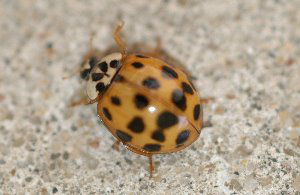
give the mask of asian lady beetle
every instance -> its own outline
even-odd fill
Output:
[[[139,54],[128,54],[124,43],[120,36],[120,32],[123,26],[123,24],[117,26],[113,34],[114,39],[122,52],[110,54],[99,60],[96,56],[92,57],[84,64],[81,73],[82,78],[87,79],[87,94],[91,103],[98,102],[97,111],[99,117],[107,128],[117,140],[114,146],[118,146],[120,142],[128,149],[138,154],[146,156],[149,158],[151,178],[154,168],[152,157],[155,154],[169,153],[182,150],[194,142],[199,137],[203,123],[203,114],[201,101],[197,91],[191,82],[187,73],[179,67],[173,66],[151,55]]]

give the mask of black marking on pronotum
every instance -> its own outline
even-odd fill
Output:
[[[94,69],[93,68],[97,63],[98,60],[96,56],[92,56],[89,60],[89,63],[90,69]]]
[[[104,74],[102,73],[92,73],[91,77],[92,75],[92,81],[97,81],[101,80],[104,76]]]
[[[108,69],[108,65],[105,61],[103,62],[102,62],[99,64],[98,65],[101,71],[105,73],[106,73]]]
[[[110,63],[110,67],[113,68],[117,68],[119,64],[119,61],[117,60],[112,60]]]
[[[100,92],[101,92],[105,91],[106,87],[103,82],[99,82],[96,86],[96,90]]]
[[[91,69],[83,69],[85,70],[81,71],[81,75],[80,75],[82,79],[87,80],[88,80]]]

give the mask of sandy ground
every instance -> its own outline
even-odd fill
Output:
[[[296,194],[300,194],[300,25],[300,0],[254,0],[250,1],[226,0],[222,1],[216,0],[206,1],[194,0],[154,1],[116,0],[86,1],[79,0],[53,1],[25,0],[27,1],[0,0],[0,111],[0,194]],[[164,49],[186,64],[187,68],[198,78],[195,84],[202,97],[214,96],[214,100],[204,107],[205,120],[210,120],[213,126],[203,129],[200,138],[190,147],[178,153],[154,156],[157,169],[152,179],[149,178],[147,158],[135,154],[122,147],[119,152],[111,148],[114,139],[97,118],[96,105],[89,106],[69,107],[70,101],[84,95],[83,84],[77,75],[65,80],[61,79],[76,72],[80,62],[88,47],[90,33],[95,32],[95,47],[104,50],[114,43],[111,34],[113,28],[121,17],[127,23],[122,34],[128,45],[135,42],[143,42],[153,46],[157,37],[161,37]]]

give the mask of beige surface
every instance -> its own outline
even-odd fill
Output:
[[[219,1],[182,0],[172,1],[118,1],[114,0],[98,1],[41,1],[27,0],[21,1],[1,0],[0,5],[0,111],[0,194],[53,194],[176,194],[200,194],[300,194],[300,43],[300,1],[296,0],[283,1],[260,0],[244,1],[231,0]],[[204,108],[205,118],[211,120],[213,126],[203,130],[201,136],[192,146],[181,152],[168,155],[155,156],[157,171],[153,179],[148,178],[148,159],[121,148],[120,153],[112,149],[113,138],[100,123],[96,114],[96,106],[68,108],[69,100],[79,98],[82,84],[77,76],[67,80],[61,78],[75,72],[81,59],[87,50],[89,35],[93,30],[96,34],[95,45],[102,50],[113,44],[111,32],[120,15],[127,24],[123,33],[128,44],[139,41],[154,45],[157,36],[161,37],[165,49],[185,63],[198,79],[196,85],[202,96],[212,96],[216,99]]]

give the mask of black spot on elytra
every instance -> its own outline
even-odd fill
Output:
[[[143,81],[143,85],[148,88],[151,89],[158,89],[160,86],[159,82],[154,78],[153,77],[149,77],[147,78]]]
[[[99,64],[98,65],[101,71],[103,72],[107,72],[108,68],[108,64],[104,61],[105,62],[102,62]]]
[[[123,131],[117,129],[116,132],[116,136],[117,134],[118,138],[120,138],[122,142],[130,142],[132,140],[132,136],[128,134]]]
[[[148,56],[140,55],[142,54],[137,54],[136,57],[143,58],[150,58]]]
[[[162,73],[163,77],[168,78],[173,78],[171,79],[178,78],[178,74],[171,68],[167,66],[163,66],[162,69]]]
[[[160,142],[164,142],[165,141],[165,137],[162,130],[158,130],[154,132],[153,131],[151,138],[155,140]]]
[[[144,131],[145,126],[142,118],[140,117],[134,117],[129,123],[127,127],[132,131],[136,133],[140,133]]]
[[[101,80],[104,76],[104,74],[102,73],[92,73],[92,81],[97,81]]]
[[[175,89],[172,93],[172,101],[180,110],[185,111],[186,107],[186,98],[184,94],[181,90],[177,89]]]
[[[188,130],[185,130],[180,133],[179,134],[177,137],[176,142],[177,147],[179,144],[179,146],[183,144],[188,138],[190,133]]]
[[[168,111],[166,111],[162,113],[158,116],[157,123],[157,125],[162,129],[168,128],[178,123],[178,119],[176,115]]]
[[[135,94],[134,102],[136,106],[138,109],[142,109],[148,106],[149,102],[149,101],[144,95],[138,94],[136,96]]]
[[[200,109],[200,104],[196,104],[198,105],[195,105],[193,113],[194,117],[194,120],[198,120],[200,115],[200,111],[201,107]]]
[[[120,106],[118,105],[121,105],[121,100],[116,96],[112,96],[111,99],[112,104]]]
[[[125,80],[125,78],[121,75],[116,75],[114,79],[114,81],[119,82],[124,82]]]
[[[138,62],[133,62],[132,65],[134,67],[137,69],[142,68],[144,65],[142,63]]]
[[[81,75],[80,75],[82,79],[87,80],[88,80],[88,76],[89,76],[91,70],[89,69],[83,69],[85,70],[81,71]]]
[[[112,117],[109,111],[106,107],[102,107],[104,108],[102,109],[105,116],[108,120],[112,120]]]
[[[113,68],[117,68],[119,64],[119,61],[117,60],[112,60],[110,63],[110,67]]]
[[[96,90],[100,92],[103,92],[106,88],[106,87],[103,82],[99,82],[96,86]]]
[[[186,82],[182,82],[182,88],[184,92],[192,95],[194,93],[192,87],[188,84]]]
[[[160,151],[161,147],[161,145],[159,144],[147,144],[145,145],[144,145],[143,149],[147,151],[152,152]]]

